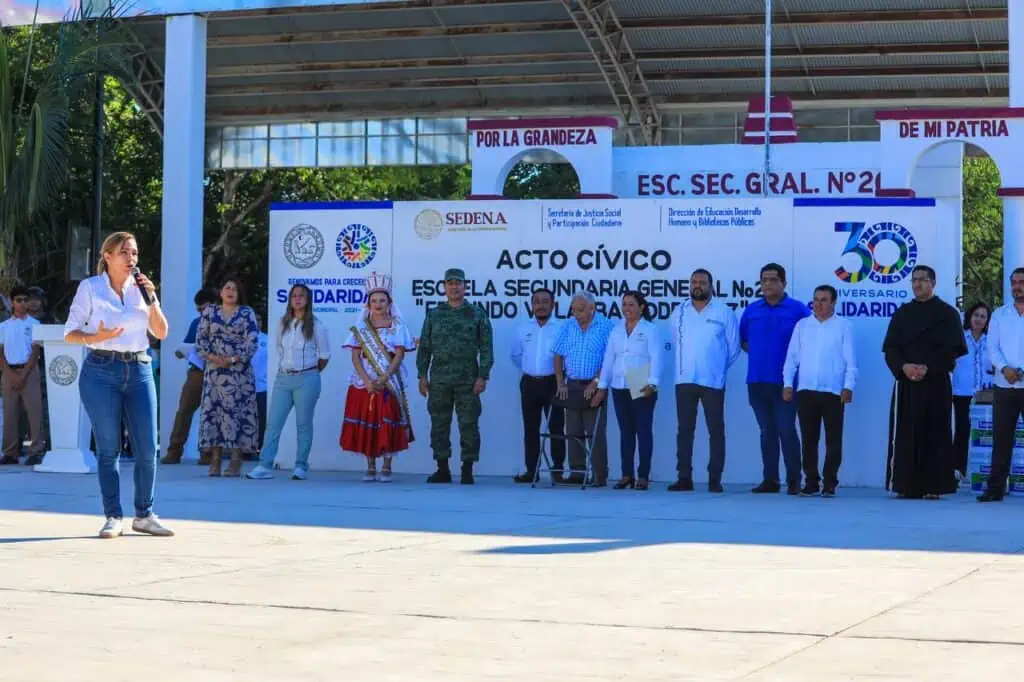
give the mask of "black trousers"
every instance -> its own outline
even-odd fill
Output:
[[[970,440],[970,409],[973,396],[959,396],[953,395],[954,436],[953,443],[955,467],[962,475],[966,475]]]
[[[991,472],[988,482],[988,491],[996,493],[1005,493],[1007,481],[1010,471],[1017,421],[1024,413],[1024,389],[1010,389],[995,387],[993,401],[993,439]]]
[[[717,389],[690,383],[692,384],[677,384],[675,388],[677,419],[677,438],[676,451],[678,479],[692,481],[692,465],[695,433],[699,404],[703,404],[705,420],[709,436],[709,462],[708,467],[709,481],[721,483],[725,460],[724,389]]]
[[[801,431],[802,453],[802,462],[806,483],[810,485],[819,485],[823,478],[825,487],[835,487],[838,483],[838,472],[842,459],[842,446],[844,411],[844,406],[839,395],[827,392],[804,390],[796,393],[797,409]],[[822,425],[824,423],[826,452],[823,472],[819,474],[818,463],[818,447]]]
[[[524,374],[520,383],[522,416],[524,427],[524,443],[525,461],[527,473],[535,473],[538,462],[540,449],[540,428],[543,414],[549,414],[549,434],[560,437],[564,432],[564,412],[561,408],[551,406],[557,387],[555,376],[535,377]],[[564,467],[566,447],[565,441],[559,437],[549,440],[554,469],[560,470]]]

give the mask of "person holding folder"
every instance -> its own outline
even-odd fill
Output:
[[[653,418],[657,395],[658,380],[661,369],[661,343],[656,327],[645,318],[647,302],[644,296],[635,290],[624,294],[621,307],[624,319],[610,334],[598,383],[599,396],[603,398],[610,386],[620,433],[622,477],[614,489],[634,488],[640,490],[648,490],[653,451]],[[635,468],[634,453],[639,449],[639,468]]]

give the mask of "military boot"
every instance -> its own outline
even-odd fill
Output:
[[[450,483],[453,481],[447,460],[437,460],[437,471],[426,479],[428,483]]]
[[[464,485],[470,485],[474,484],[473,469],[473,462],[462,462],[461,477],[460,483]]]

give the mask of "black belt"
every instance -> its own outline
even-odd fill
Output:
[[[117,359],[123,362],[132,363],[130,362],[148,363],[152,360],[146,351],[130,351],[126,352],[109,350],[91,349],[90,355],[100,357]]]
[[[555,375],[551,375],[537,376],[531,375],[524,373],[523,378],[535,381],[549,382],[555,379]]]
[[[8,363],[8,367],[13,370],[16,370],[21,369],[27,366],[27,363],[16,364],[12,364]]]
[[[307,373],[319,369],[318,365],[311,367],[300,370],[279,370],[279,373],[289,375],[297,375]]]

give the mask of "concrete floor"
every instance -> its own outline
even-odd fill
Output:
[[[353,475],[323,474],[306,481],[208,480],[194,464],[160,469],[157,511],[180,535],[171,539],[130,536],[101,542],[98,489],[94,477],[36,474],[20,469],[0,469],[0,681],[90,681],[350,680],[355,681],[514,680],[528,682],[583,680],[1016,680],[1024,665],[1024,498],[982,506],[966,494],[935,502],[891,500],[881,491],[842,489],[835,500],[753,496],[736,484],[723,496],[630,491],[522,488],[507,480],[483,479],[474,487],[423,485],[420,477],[399,478],[392,485],[362,484]],[[130,475],[123,499],[131,510]]]

